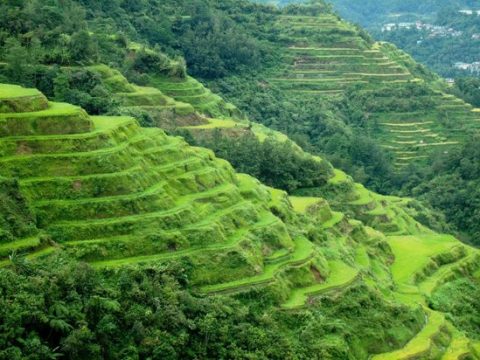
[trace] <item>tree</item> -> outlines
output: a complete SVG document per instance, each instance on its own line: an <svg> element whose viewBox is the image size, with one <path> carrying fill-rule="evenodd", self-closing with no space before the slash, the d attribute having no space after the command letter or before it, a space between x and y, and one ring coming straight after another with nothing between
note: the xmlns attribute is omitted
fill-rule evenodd
<svg viewBox="0 0 480 360"><path fill-rule="evenodd" d="M82 30L72 35L69 45L70 58L72 62L79 63L91 63L96 61L96 46L87 30Z"/></svg>
<svg viewBox="0 0 480 360"><path fill-rule="evenodd" d="M7 63L7 71L9 74L9 76L13 82L21 83L25 82L28 78L28 73L27 68L29 56L27 49L21 45L19 41L15 38L11 37L12 38L8 38L5 44L6 51L5 52L5 59Z"/></svg>
<svg viewBox="0 0 480 360"><path fill-rule="evenodd" d="M69 90L70 92L70 85L69 78L65 72L59 72L57 76L54 80L54 96L56 101L58 101L62 102L67 101Z"/></svg>

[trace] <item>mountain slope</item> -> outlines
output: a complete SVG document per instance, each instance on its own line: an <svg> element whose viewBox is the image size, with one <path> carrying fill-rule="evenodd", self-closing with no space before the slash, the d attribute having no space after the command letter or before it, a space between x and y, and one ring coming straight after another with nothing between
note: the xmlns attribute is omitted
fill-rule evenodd
<svg viewBox="0 0 480 360"><path fill-rule="evenodd" d="M395 154L395 165L400 168L416 161L422 161L435 151L445 151L463 141L468 134L478 130L480 119L469 104L431 88L432 81L424 70L418 67L408 55L387 44L370 42L363 38L355 27L327 13L318 16L298 15L279 15L271 26L285 42L284 57L284 65L268 78L271 83L288 93L328 100L346 95L353 108L358 109L364 113L371 133L382 146Z"/></svg>
<svg viewBox="0 0 480 360"><path fill-rule="evenodd" d="M206 294L234 295L255 292L274 294L274 304L287 310L300 310L307 306L315 306L317 297L339 297L350 288L362 284L388 292L394 301L409 304L446 281L471 273L479 267L478 253L452 238L435 235L404 213L401 228L384 230L410 238L410 246L396 246L400 236L387 237L340 213L332 212L325 200L318 198L288 198L285 193L265 187L246 175L237 175L227 163L217 159L208 151L190 147L180 139L168 137L160 129L141 129L133 119L124 117L89 117L81 108L46 101L40 93L31 90L2 85L9 106L2 114L2 177L18 177L20 191L37 219L38 236L49 238L50 246L23 246L32 240L17 237L1 244L6 250L21 249L30 253L29 258L46 256L59 251L90 262L97 268L109 268L132 264L145 265L158 262L189 261L191 284ZM401 261L408 250L421 245L428 240L437 250L418 251L418 261L406 276ZM369 205L375 195L355 187L364 197L351 202L347 207L371 209ZM349 180L337 170L334 183ZM395 200L384 198L381 205L396 207ZM444 330L448 342L456 341L455 333ZM439 268L438 273L429 271L432 260ZM446 255L453 248L458 249L453 257ZM417 342L424 346L425 338L421 334ZM432 343L431 348L439 352L444 351ZM396 265L402 269L402 275L397 275ZM397 335L396 341L406 341L404 337ZM388 269L394 255L394 267Z"/></svg>
<svg viewBox="0 0 480 360"><path fill-rule="evenodd" d="M93 62L60 68L44 63L42 72L56 71L53 94L57 99L68 93L63 75L79 83L87 76L87 93L95 99L108 98L115 104L110 111L124 116L89 116L81 107L50 101L37 90L0 84L0 174L2 186L1 206L9 210L0 217L0 280L1 304L0 321L9 331L0 331L0 358L50 357L85 358L208 358L301 359L308 358L399 359L478 358L478 274L480 266L479 251L430 228L432 214L413 199L379 195L365 188L321 157L311 155L283 134L247 120L236 108L176 67L181 64L146 46L120 44L116 50L136 65L119 70ZM300 39L310 46L321 40L350 47L376 71L385 70L379 57L402 55L385 44L373 45L354 28L320 8L305 16L303 7L286 16L274 10L264 21L283 38L283 46L278 46L286 62L274 71L291 71L290 41ZM267 149L247 156L229 155L239 165L280 148L283 157L266 157L271 177L284 177L296 186L295 196L261 184L258 180L235 172L230 164L215 157L210 150L190 146L181 138L170 136L158 127L185 135L192 143L206 143L218 152L223 140L240 144L245 136ZM378 79L367 72L358 89L341 88L342 95L300 95L286 88L284 93L293 101L305 96L322 103L336 103L335 97L348 96L353 103L356 92L374 92L379 86L391 87L397 79ZM441 90L436 78L407 59L401 63L410 75ZM306 164L314 174L309 178L291 163ZM313 41L318 19L328 23ZM272 85L280 77L278 72L268 73ZM141 128L135 119L124 114L132 114L150 128ZM52 89L47 77L41 77L43 86ZM334 46L317 50L333 52Z"/></svg>

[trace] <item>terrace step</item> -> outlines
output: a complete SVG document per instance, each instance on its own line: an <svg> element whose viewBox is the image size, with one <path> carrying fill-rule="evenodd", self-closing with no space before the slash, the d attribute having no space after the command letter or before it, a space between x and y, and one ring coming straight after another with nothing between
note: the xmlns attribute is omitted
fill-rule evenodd
<svg viewBox="0 0 480 360"><path fill-rule="evenodd" d="M72 176L78 174L91 174L122 171L127 167L132 167L136 164L135 151L142 147L142 142L148 142L148 137L140 133L138 133L127 141L109 147L96 150L82 152L21 155L0 158L0 175L7 177L19 177L24 179L31 177ZM162 147L155 148L162 152L171 148L174 144L169 144Z"/></svg>
<svg viewBox="0 0 480 360"><path fill-rule="evenodd" d="M344 220L345 216L344 213L336 212L332 212L332 218L325 222L320 226L325 230L333 228Z"/></svg>
<svg viewBox="0 0 480 360"><path fill-rule="evenodd" d="M35 89L28 89L16 85L4 84L0 84L0 113L18 113L33 112L45 110L48 108L48 100L42 93Z"/></svg>
<svg viewBox="0 0 480 360"><path fill-rule="evenodd" d="M284 309L289 310L302 308L308 304L309 300L313 297L333 291L339 291L351 285L359 276L359 270L351 267L340 261L331 261L329 264L330 273L327 279L322 283L312 285L307 287L294 289L291 293L289 298L285 303L280 306Z"/></svg>
<svg viewBox="0 0 480 360"><path fill-rule="evenodd" d="M436 288L444 283L457 276L456 272L470 272L474 273L472 269L476 269L480 268L480 256L476 253L471 253L452 263L441 266L441 267L426 279L419 284L418 286L421 291L427 295L430 296Z"/></svg>
<svg viewBox="0 0 480 360"><path fill-rule="evenodd" d="M209 155L200 153L195 156L184 158L179 156L179 160L157 166L151 166L145 169L143 166L135 166L120 172L95 174L79 176L32 178L21 180L20 184L22 189L27 193L32 201L43 200L70 200L95 197L97 198L124 195L144 191L154 184L164 180L167 176L170 180L181 181L188 174L196 175L198 171L204 169ZM98 189L102 189L101 193Z"/></svg>
<svg viewBox="0 0 480 360"><path fill-rule="evenodd" d="M7 157L12 157L16 155L29 154L36 155L56 153L66 153L91 151L113 146L119 142L134 134L137 129L137 123L135 119L126 117L91 117L94 124L95 130L91 132L85 133L65 135L50 135L18 136L0 137L0 155Z"/></svg>
<svg viewBox="0 0 480 360"><path fill-rule="evenodd" d="M48 108L26 113L0 113L0 137L15 136L40 135L68 134L85 133L93 130L93 124L86 112L79 107L68 104L60 103L49 103Z"/></svg>
<svg viewBox="0 0 480 360"><path fill-rule="evenodd" d="M288 267L293 267L302 265L312 258L315 254L314 245L304 238L300 237L300 238L295 239L295 249L290 257L280 262L265 265L262 273L253 277L245 278L230 282L202 287L202 291L208 294L233 293L248 290L253 287L262 286L266 286L272 283L282 270Z"/></svg>
<svg viewBox="0 0 480 360"><path fill-rule="evenodd" d="M64 221L53 224L48 229L54 239L60 242L93 239L105 236L119 236L133 234L145 228L155 228L161 231L165 231L184 228L199 228L203 226L210 227L218 226L223 227L232 222L239 224L246 221L248 217L252 218L255 213L253 205L249 202L245 201L241 201L222 209L215 210L204 205L206 211L199 211L199 208L195 209L190 201L179 201L176 206L168 210L101 219L90 219L82 222L74 221ZM204 214L209 211L208 215ZM187 224L195 224L191 226Z"/></svg>
<svg viewBox="0 0 480 360"><path fill-rule="evenodd" d="M270 213L262 213L258 221L246 227L238 229L223 242L188 248L183 250L172 251L150 255L127 257L116 259L111 259L99 261L95 261L91 264L96 268L115 267L130 264L135 264L153 262L160 262L200 254L204 255L210 252L216 253L221 252L227 252L232 250L239 246L243 240L247 237L250 232L282 223L281 221ZM100 243L115 241L118 237L103 239L97 239L85 241L74 241L65 243L68 246L80 246L86 242L89 243L93 242ZM126 239L134 241L134 237Z"/></svg>
<svg viewBox="0 0 480 360"><path fill-rule="evenodd" d="M38 247L41 243L39 237L31 237L23 239L16 240L12 242L0 243L0 258L4 258L13 252L34 249Z"/></svg>
<svg viewBox="0 0 480 360"><path fill-rule="evenodd" d="M445 318L443 314L429 310L427 310L427 316L425 325L421 331L401 349L392 352L376 355L372 357L372 360L401 360L427 358L432 351L434 346L435 338L447 330Z"/></svg>
<svg viewBox="0 0 480 360"><path fill-rule="evenodd" d="M440 360L460 360L468 358L468 356L472 355L471 344L469 339L462 333L452 326L453 325L448 324L449 331L452 335L452 339L448 347ZM477 358L472 356L473 360Z"/></svg>

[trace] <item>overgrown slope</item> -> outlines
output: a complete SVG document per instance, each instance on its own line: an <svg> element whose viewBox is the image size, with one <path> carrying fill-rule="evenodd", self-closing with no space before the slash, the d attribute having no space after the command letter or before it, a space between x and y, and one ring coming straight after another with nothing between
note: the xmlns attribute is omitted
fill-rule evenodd
<svg viewBox="0 0 480 360"><path fill-rule="evenodd" d="M22 65L32 78L17 81L38 81L53 99L87 104L97 113L111 112L120 116L90 116L81 107L50 101L40 91L0 84L0 173L1 181L0 292L0 358L118 358L385 359L479 359L479 321L476 313L480 262L479 251L440 231L443 222L414 199L379 195L365 188L324 159L304 151L304 147L318 152L303 139L301 148L284 134L248 120L237 108L188 75L180 59L172 60L157 49L102 34L86 34L109 47L115 59L107 66L98 63L112 58L104 53L60 67L47 63ZM328 121L339 123L337 106L369 106L381 97L407 96L406 107L416 100L408 93L440 91L443 84L388 44L373 44L360 30L334 17L322 3L314 8L292 7L287 15L270 7L255 30L270 29L283 42L274 48L283 56L259 80L254 75L236 80L243 84L248 80L261 87L282 89L283 99L307 98L319 111L317 122L301 125L311 129ZM239 167L291 193L263 185L251 176L238 174L227 161L219 159L208 149L190 146L183 138L170 136L158 127L184 135L189 142L209 147ZM356 78L345 69L326 74L294 68L310 64L304 57L310 57L313 67L327 65L365 66ZM263 9L245 2L213 4L222 15L248 10L265 14ZM111 3L111 10L124 20L147 4ZM105 11L105 3L87 2L92 23ZM15 75L15 62L1 65L7 79ZM192 25L199 19L185 14L174 23ZM334 89L301 88L322 84L329 78ZM179 17L187 7L172 9L168 1L164 7ZM348 77L357 88L342 85L341 78ZM434 101L443 102L443 94L436 92ZM438 131L445 131L444 126L433 121ZM383 86L395 90L379 92Z"/></svg>
<svg viewBox="0 0 480 360"><path fill-rule="evenodd" d="M145 267L160 263L179 263L188 268L189 287L201 294L233 296L244 300L248 306L257 306L274 313L280 309L298 312L310 307L316 308L333 296L342 303L351 291L370 295L381 290L386 298L376 298L375 302L389 315L396 307L409 314L395 321L396 331L390 332L387 324L374 323L376 337L356 336L356 342L350 342L343 332L336 337L345 344L331 348L330 356L340 350L364 359L369 354L392 350L409 342L401 352L430 351L434 354L445 352L445 346L463 334L443 319L443 315L414 305L446 281L474 273L479 264L478 253L450 237L437 235L415 222L398 203L402 199L376 199L377 195L353 185L350 191L342 190L344 194L359 194L361 198L343 203L341 193L335 198L351 212L357 207L359 217L368 210L391 225L383 228L389 238L343 213L331 211L327 202L321 198L288 197L284 192L265 187L249 176L236 174L227 162L216 159L210 151L188 146L182 139L166 136L162 129L141 129L133 119L125 117L90 117L80 108L69 105L49 102L37 91L2 85L8 105L0 116L2 120L2 177L18 179L20 193L36 217L37 237L23 238L19 234L2 242L2 249L25 252L31 260L61 255L89 262L97 269L112 269L130 265ZM420 325L418 313L424 311L432 320L432 330L425 329L408 342ZM405 267L402 259L410 249L418 246L417 261ZM334 187L352 180L337 170L328 184ZM12 257L2 265L19 264L17 257ZM431 341L440 332L444 334L443 342ZM402 211L393 218L388 217L388 211ZM385 207L385 215L371 206ZM334 309L330 316L342 316ZM258 300L248 303L254 293ZM470 344L467 336L464 345Z"/></svg>

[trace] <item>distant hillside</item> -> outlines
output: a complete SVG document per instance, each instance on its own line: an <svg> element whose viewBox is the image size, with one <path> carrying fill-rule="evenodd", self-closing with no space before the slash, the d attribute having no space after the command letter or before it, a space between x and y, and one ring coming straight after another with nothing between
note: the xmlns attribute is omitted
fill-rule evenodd
<svg viewBox="0 0 480 360"><path fill-rule="evenodd" d="M361 1L330 0L336 10L345 18L366 27L376 39L393 43L410 54L417 60L443 76L450 78L470 76L478 76L477 67L467 67L478 60L480 55L478 51L478 41L479 26L477 17L459 13L460 10L478 10L479 4L474 1ZM465 63L461 66L454 66L458 63ZM414 24L420 21L420 25Z"/></svg>
<svg viewBox="0 0 480 360"><path fill-rule="evenodd" d="M379 1L373 0L359 2L355 1L332 0L328 1L343 18L366 28L376 40L391 42L414 57L417 61L429 67L436 72L447 78L451 78L471 76L478 77L480 72L477 63L479 59L479 26L477 17L459 13L460 10L478 10L479 6L475 1L462 0L454 1ZM290 4L300 4L304 1L271 1L267 3L283 6ZM415 24L420 21L420 25Z"/></svg>
<svg viewBox="0 0 480 360"><path fill-rule="evenodd" d="M328 0L345 19L358 23L369 29L378 29L384 23L395 21L413 21L423 19L432 19L445 8L474 8L478 5L476 1L472 0L429 0L425 1L403 0L387 0L383 1L377 0L356 1L340 0Z"/></svg>

